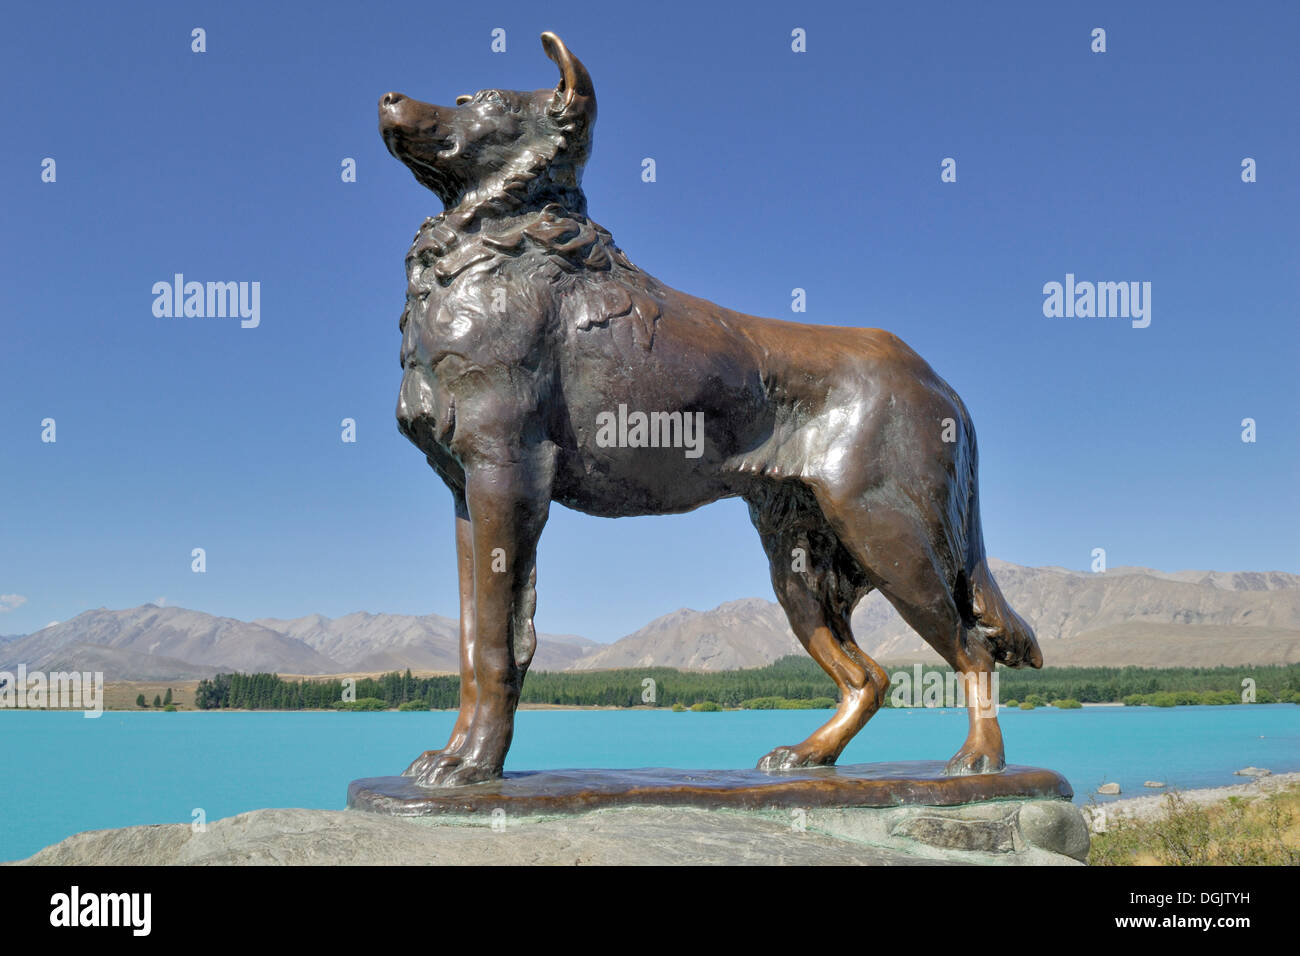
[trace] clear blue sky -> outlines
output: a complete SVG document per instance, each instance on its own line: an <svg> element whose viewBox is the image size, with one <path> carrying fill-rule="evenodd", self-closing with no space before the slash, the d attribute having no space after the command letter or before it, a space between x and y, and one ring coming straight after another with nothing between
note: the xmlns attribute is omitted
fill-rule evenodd
<svg viewBox="0 0 1300 956"><path fill-rule="evenodd" d="M0 634L24 633L91 607L130 607L153 599L240 618L355 611L456 614L449 493L394 427L404 253L420 221L441 208L384 149L376 130L376 98L391 89L444 104L484 86L536 89L557 81L537 34L553 28L592 71L601 110L585 182L591 212L637 263L676 287L752 313L789 317L791 288L807 289L809 322L884 327L899 333L963 394L980 432L984 526L990 554L1019 563L1087 568L1092 548L1105 547L1110 565L1297 571L1299 195L1296 55L1300 6L1293 3L737 4L312 4L23 4L6 8L0 38L3 349L0 353L0 596ZM555 508L540 553L538 628L613 640L667 610L771 593L761 549L740 502L725 502L684 517L606 521ZM150 287L179 271L191 279L261 281L261 327L243 330L236 319L156 319ZM1088 280L1152 282L1152 325L1139 330L1122 319L1044 318L1042 286L1069 273ZM207 574L190 573L192 548L207 549ZM343 417L357 419L358 443L339 441ZM191 28L207 29L207 53L191 53ZM808 53L790 52L792 28L806 28ZM1107 53L1090 52L1092 28L1107 29ZM356 158L358 182L340 182L342 158ZM939 182L944 157L957 159L957 183ZM490 52L492 28L507 30L507 52ZM1258 182L1241 182L1242 158L1257 160ZM641 182L642 158L656 159L658 182ZM1240 441L1244 417L1257 420L1258 442ZM45 417L57 419L57 443L40 442ZM42 158L57 160L57 182L41 182Z"/></svg>

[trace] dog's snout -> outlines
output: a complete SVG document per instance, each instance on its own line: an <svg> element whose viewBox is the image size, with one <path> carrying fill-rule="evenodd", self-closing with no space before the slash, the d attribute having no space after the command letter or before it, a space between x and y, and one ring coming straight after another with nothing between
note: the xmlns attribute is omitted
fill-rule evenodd
<svg viewBox="0 0 1300 956"><path fill-rule="evenodd" d="M381 97L380 102L380 107L387 107L394 106L406 98L401 94L396 92L388 92Z"/></svg>

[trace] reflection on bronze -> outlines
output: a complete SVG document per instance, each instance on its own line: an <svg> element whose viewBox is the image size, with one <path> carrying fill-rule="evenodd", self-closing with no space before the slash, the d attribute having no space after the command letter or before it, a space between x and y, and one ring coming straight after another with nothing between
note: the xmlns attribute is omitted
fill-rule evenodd
<svg viewBox="0 0 1300 956"><path fill-rule="evenodd" d="M566 813L620 806L680 806L760 810L773 808L888 807L905 805L950 806L991 799L1071 799L1074 793L1068 782L1053 770L1012 765L999 774L979 777L945 775L945 765L937 760L803 769L774 774L758 770L736 771L653 769L625 770L564 770L506 773L502 779L465 789L425 788L408 777L381 777L352 781L347 807L404 816L486 813L502 808L510 815L536 813Z"/></svg>
<svg viewBox="0 0 1300 956"><path fill-rule="evenodd" d="M841 701L833 717L801 744L777 747L759 761L763 771L830 765L883 702L888 676L854 643L849 614L864 594L879 588L902 616L966 681L970 723L967 740L947 765L950 774L987 773L1004 768L1002 733L976 678L1002 664L1042 666L1032 629L1008 605L987 567L979 518L975 432L956 392L895 335L876 329L811 326L745 315L669 288L635 266L588 213L580 177L591 148L597 101L588 71L553 33L542 34L543 48L561 71L557 87L529 93L486 89L450 108L387 93L379 102L379 127L387 147L446 207L422 225L406 258L407 298L401 321L403 375L397 409L398 425L447 484L454 498L461 612L461 706L449 742L415 760L406 773L423 787L474 783L501 776L523 679L534 652L535 555L551 502L607 517L681 513L725 497L743 497L769 557L773 585L797 638L837 684Z"/></svg>

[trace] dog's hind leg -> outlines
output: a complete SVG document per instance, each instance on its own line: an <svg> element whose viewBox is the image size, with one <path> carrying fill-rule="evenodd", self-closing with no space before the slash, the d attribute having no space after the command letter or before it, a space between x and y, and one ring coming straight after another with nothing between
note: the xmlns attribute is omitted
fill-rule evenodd
<svg viewBox="0 0 1300 956"><path fill-rule="evenodd" d="M857 599L869 588L808 494L788 487L749 505L769 559L773 588L797 639L837 685L841 697L835 715L800 744L777 747L759 761L759 770L775 770L833 764L851 739L880 707L889 684L887 674L856 645L850 629L850 616Z"/></svg>
<svg viewBox="0 0 1300 956"><path fill-rule="evenodd" d="M905 588L881 588L882 592L909 625L933 647L955 671L963 683L969 726L967 738L956 754L948 761L946 771L950 775L996 773L1006 768L1003 736L996 716L995 677L996 666L991 653L962 620L953 596L937 576L925 575L923 580L908 581Z"/></svg>
<svg viewBox="0 0 1300 956"><path fill-rule="evenodd" d="M456 549L459 581L460 629L459 655L460 685L459 712L448 742L442 749L426 751L403 772L407 776L421 776L443 752L455 750L465 742L471 718L477 702L477 687L473 666L474 630L474 597L473 548L468 510L462 489L454 489Z"/></svg>
<svg viewBox="0 0 1300 956"><path fill-rule="evenodd" d="M926 521L918 508L891 506L889 502L907 500L901 492L856 500L851 504L835 503L823 495L823 512L874 583L904 619L952 667L962 680L969 720L969 730L965 743L946 765L948 775L998 772L1005 767L1004 746L993 697L995 664L992 653L975 628L975 621L965 619L959 605L960 557L949 555L952 571L946 570L939 556L943 553L943 536L929 529L939 527L938 521Z"/></svg>

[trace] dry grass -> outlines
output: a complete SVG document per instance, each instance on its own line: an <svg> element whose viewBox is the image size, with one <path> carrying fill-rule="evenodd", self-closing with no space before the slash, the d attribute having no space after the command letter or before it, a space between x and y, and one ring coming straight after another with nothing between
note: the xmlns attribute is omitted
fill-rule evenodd
<svg viewBox="0 0 1300 956"><path fill-rule="evenodd" d="M106 710L141 710L136 703L137 696L142 693L149 705L148 710L161 710L152 706L155 697L165 698L168 687L173 691L173 702L178 710L194 710L194 694L198 684L198 680L174 680L170 681L126 681L106 683L104 689L104 706Z"/></svg>
<svg viewBox="0 0 1300 956"><path fill-rule="evenodd" d="M1156 819L1137 821L1120 817L1113 820L1106 832L1093 835L1089 865L1154 865L1169 866L1200 865L1300 865L1300 784L1254 798L1230 797L1222 803L1204 806L1191 803L1175 792L1167 793L1165 812Z"/></svg>

